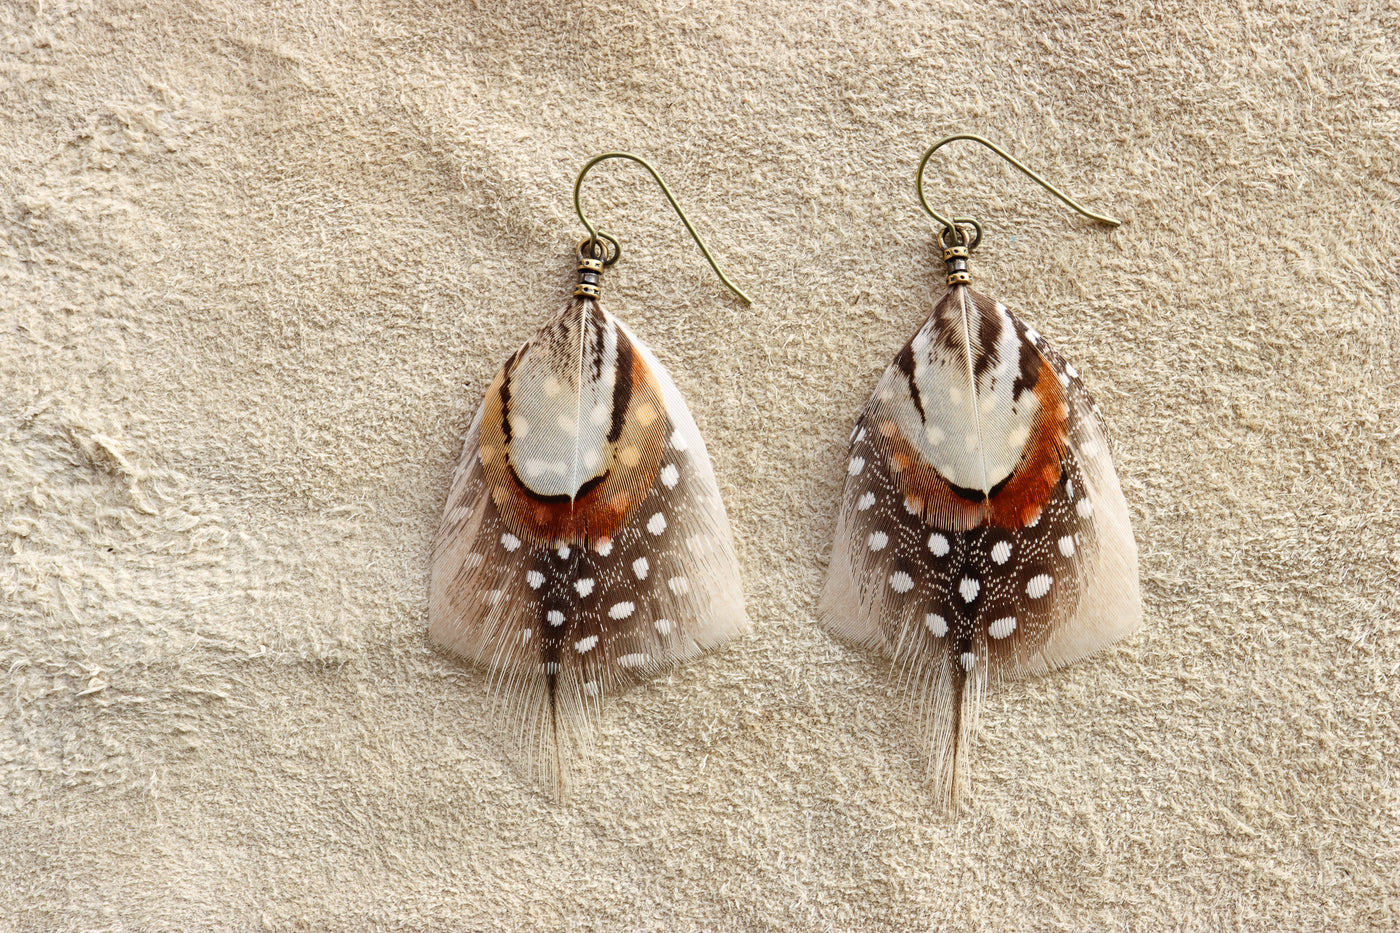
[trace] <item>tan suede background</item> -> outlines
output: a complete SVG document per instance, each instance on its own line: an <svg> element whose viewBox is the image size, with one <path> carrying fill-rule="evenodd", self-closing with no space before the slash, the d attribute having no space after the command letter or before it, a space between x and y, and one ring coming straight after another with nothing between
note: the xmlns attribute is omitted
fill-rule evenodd
<svg viewBox="0 0 1400 933"><path fill-rule="evenodd" d="M1357 930L1400 926L1399 690L1400 462L1400 6L1393 2L681 2L302 3L4 1L0 18L0 929L21 931L358 930ZM982 131L1124 226L1112 231L1079 218L970 142L940 152L927 175L931 200L981 219L988 233L971 266L979 288L1020 312L1085 373L1108 418L1141 552L1146 631L1086 664L989 694L967 815L934 813L913 731L883 666L832 641L811 622L844 476L844 446L856 411L942 287L932 225L913 200L915 162L940 134ZM566 295L577 236L569 186L587 157L617 147L654 160L732 277L756 297L746 308L720 285L642 169L612 161L590 175L585 201L626 250L603 295L671 370L707 439L738 541L755 631L731 648L608 703L592 770L563 806L524 781L503 750L486 677L431 648L425 637L428 550L464 432L496 368Z"/></svg>

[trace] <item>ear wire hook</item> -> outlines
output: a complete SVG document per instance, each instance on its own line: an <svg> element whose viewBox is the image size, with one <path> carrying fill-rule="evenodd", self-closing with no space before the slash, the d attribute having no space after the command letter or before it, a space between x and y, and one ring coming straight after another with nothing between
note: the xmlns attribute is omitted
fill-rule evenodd
<svg viewBox="0 0 1400 933"><path fill-rule="evenodd" d="M981 227L974 219L962 217L946 218L931 208L924 194L923 185L924 170L931 156L945 144L959 140L968 140L976 142L991 150L1024 173L1076 212L1088 218L1117 227L1121 222L1113 217L1092 212L1051 184L1044 178L995 144L978 134L966 133L946 136L928 148L921 159L916 176L916 190L923 209L947 231L952 231L954 244L966 244L969 251L981 240ZM958 227L958 223L969 223L976 229L976 237L969 244L962 231Z"/></svg>
<svg viewBox="0 0 1400 933"><path fill-rule="evenodd" d="M574 204L577 215L590 234L586 242L599 258L603 258L604 265L612 265L620 258L621 250L619 241L612 235L595 229L585 215L580 202L581 186L586 175L592 167L605 160L615 158L627 159L637 163L646 169L657 183L716 274L725 285L747 304L752 303L748 296L735 285L729 279L719 267L699 235L677 202L671 191L654 167L644 159L630 153L617 151L604 153L589 160L579 172L574 187ZM613 255L609 259L597 255L606 251L601 245L602 239L613 245Z"/></svg>

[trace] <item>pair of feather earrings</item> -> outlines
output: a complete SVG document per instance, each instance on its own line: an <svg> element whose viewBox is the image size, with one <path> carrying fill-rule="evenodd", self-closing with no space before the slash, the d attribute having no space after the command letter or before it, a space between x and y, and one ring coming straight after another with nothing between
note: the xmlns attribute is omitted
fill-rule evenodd
<svg viewBox="0 0 1400 933"><path fill-rule="evenodd" d="M852 435L845 491L819 617L829 632L891 658L916 711L938 800L946 806L962 794L980 699L991 680L1040 673L1068 664L1131 633L1141 622L1135 546L1097 407L1070 364L1000 304L970 289L966 263L982 229L969 218L946 218L930 209L921 187L924 168L936 149L956 139L973 140L995 151L1082 214L1103 222L982 136L959 133L928 148L917 173L919 202L941 226L949 289L881 378ZM605 153L586 163L574 186L575 209L590 234L578 249L579 281L571 301L503 365L467 435L432 556L429 633L440 645L491 668L528 759L559 794L567 788L571 749L585 743L602 697L687 659L696 657L749 628L729 525L700 432L674 384L651 350L598 303L600 273L621 255L617 239L593 229L578 199L586 171L607 158L629 158L649 170L720 278L734 291L654 167L629 153Z"/></svg>

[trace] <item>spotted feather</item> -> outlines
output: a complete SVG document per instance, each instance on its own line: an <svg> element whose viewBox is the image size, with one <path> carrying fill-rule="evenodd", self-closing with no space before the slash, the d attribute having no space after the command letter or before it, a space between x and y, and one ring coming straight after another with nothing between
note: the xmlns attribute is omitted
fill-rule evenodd
<svg viewBox="0 0 1400 933"><path fill-rule="evenodd" d="M748 628L733 540L703 440L677 388L650 350L592 297L577 297L504 363L468 433L433 551L429 608L430 635L438 644L490 668L533 770L560 794L569 782L571 749L586 743L602 697L704 652Z"/></svg>
<svg viewBox="0 0 1400 933"><path fill-rule="evenodd" d="M834 634L892 658L903 688L914 700L936 790L943 805L953 804L965 790L967 749L975 734L978 706L989 681L1051 670L1073 662L1133 631L1142 621L1135 544L1099 412L1075 369L1004 306L957 281L883 375L852 433L845 490L830 567L819 609L820 622Z"/></svg>

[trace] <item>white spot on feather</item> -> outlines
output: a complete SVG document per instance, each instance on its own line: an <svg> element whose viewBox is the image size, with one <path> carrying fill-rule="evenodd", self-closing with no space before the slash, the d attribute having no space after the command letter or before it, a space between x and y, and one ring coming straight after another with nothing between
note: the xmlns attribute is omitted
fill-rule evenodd
<svg viewBox="0 0 1400 933"><path fill-rule="evenodd" d="M1009 560L1011 552L1011 546L1009 542L1003 540L994 545L991 551L991 558L998 564L1004 564Z"/></svg>
<svg viewBox="0 0 1400 933"><path fill-rule="evenodd" d="M582 578L575 582L575 589L580 597L586 597L594 590L595 582L593 578Z"/></svg>
<svg viewBox="0 0 1400 933"><path fill-rule="evenodd" d="M990 624L988 631L990 636L995 639L1003 639L1012 634L1016 626L1016 620L1014 616L998 618Z"/></svg>
<svg viewBox="0 0 1400 933"><path fill-rule="evenodd" d="M565 621L565 616L560 610L550 610L546 615L546 619L549 624L554 627L558 627L563 625Z"/></svg>
<svg viewBox="0 0 1400 933"><path fill-rule="evenodd" d="M980 590L980 582L974 579L965 577L959 582L959 593L963 597L964 601L970 603L976 598Z"/></svg>
<svg viewBox="0 0 1400 933"><path fill-rule="evenodd" d="M948 540L943 534L935 532L930 535L928 542L929 550L937 557L941 557L945 555L949 552L950 548Z"/></svg>
<svg viewBox="0 0 1400 933"><path fill-rule="evenodd" d="M1054 579L1050 575L1044 574L1040 574L1031 578L1026 587L1027 595L1033 598L1040 598L1049 593Z"/></svg>
<svg viewBox="0 0 1400 933"><path fill-rule="evenodd" d="M579 640L575 644L576 650L581 654L585 654L596 646L599 638L595 635L591 635Z"/></svg>
<svg viewBox="0 0 1400 933"><path fill-rule="evenodd" d="M562 475L567 471L567 465L562 461L545 461L532 457L525 462L525 471L530 477L536 478L545 473L550 473Z"/></svg>
<svg viewBox="0 0 1400 933"><path fill-rule="evenodd" d="M673 488L677 485L679 478L679 472L677 468L674 464L667 464L660 472L659 477L662 483L669 489Z"/></svg>
<svg viewBox="0 0 1400 933"><path fill-rule="evenodd" d="M924 621L926 628L936 637L942 638L948 633L948 627L946 619L938 613L928 613Z"/></svg>
<svg viewBox="0 0 1400 933"><path fill-rule="evenodd" d="M872 492L867 492L857 501L857 510L862 511L868 510L875 504L876 498Z"/></svg>
<svg viewBox="0 0 1400 933"><path fill-rule="evenodd" d="M616 620L624 619L631 616L635 608L634 604L628 601L624 601L613 605L609 610L609 617Z"/></svg>
<svg viewBox="0 0 1400 933"><path fill-rule="evenodd" d="M649 532L653 535L660 535L665 531L667 524L665 517L661 512L656 512L649 520L646 527Z"/></svg>
<svg viewBox="0 0 1400 933"><path fill-rule="evenodd" d="M914 582L908 573L900 571L893 574L890 578L890 584L896 593L903 594L908 592L913 588Z"/></svg>
<svg viewBox="0 0 1400 933"><path fill-rule="evenodd" d="M640 580L646 580L649 570L649 560L645 557L641 557L632 562L632 569L636 577Z"/></svg>
<svg viewBox="0 0 1400 933"><path fill-rule="evenodd" d="M867 541L870 551L878 551L883 549L888 543L888 536L883 532L877 531L870 534Z"/></svg>

